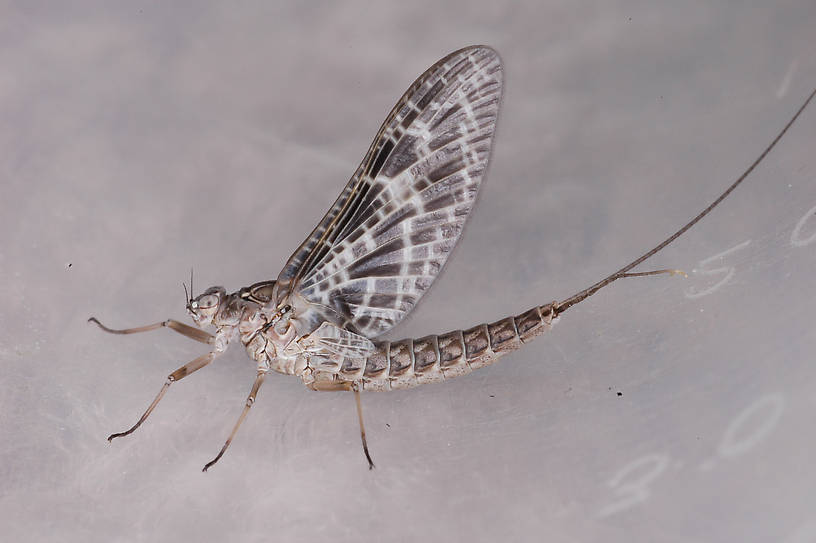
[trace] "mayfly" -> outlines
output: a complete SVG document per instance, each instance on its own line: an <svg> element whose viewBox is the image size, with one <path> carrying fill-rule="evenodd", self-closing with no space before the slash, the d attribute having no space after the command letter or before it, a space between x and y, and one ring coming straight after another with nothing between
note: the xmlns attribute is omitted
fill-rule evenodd
<svg viewBox="0 0 816 543"><path fill-rule="evenodd" d="M440 272L461 233L487 169L502 91L502 66L498 53L486 46L470 46L451 53L434 64L412 84L389 113L356 171L327 214L288 260L276 280L264 280L229 294L222 286L211 287L194 298L191 275L189 295L185 289L186 309L197 328L172 319L138 328L113 330L91 317L104 331L122 335L166 328L210 346L211 350L172 372L149 407L130 429L110 435L109 440L131 434L146 420L172 384L208 365L238 338L257 365L257 375L238 420L217 456L203 467L204 472L222 457L245 419L269 370L300 377L309 389L324 391L353 391L363 448L370 469L374 466L367 447L360 400L361 390L395 390L451 379L490 364L548 330L563 312L620 278L677 272L673 270L630 271L675 240L725 199L767 155L813 98L815 90L751 166L708 207L659 245L606 278L568 298L536 306L520 314L464 330L399 341L376 341L410 312ZM202 330L213 325L214 335Z"/></svg>

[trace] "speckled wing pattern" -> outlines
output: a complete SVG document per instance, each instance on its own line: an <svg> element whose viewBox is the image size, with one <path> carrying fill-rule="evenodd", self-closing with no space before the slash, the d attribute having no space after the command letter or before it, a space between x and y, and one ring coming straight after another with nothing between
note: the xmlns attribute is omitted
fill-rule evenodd
<svg viewBox="0 0 816 543"><path fill-rule="evenodd" d="M415 81L391 111L352 178L325 217L289 260L277 280L279 290L296 293L317 308L324 320L371 338L386 332L403 319L433 282L460 236L486 170L501 97L503 68L496 52L485 46L473 46L456 51L437 62Z"/></svg>

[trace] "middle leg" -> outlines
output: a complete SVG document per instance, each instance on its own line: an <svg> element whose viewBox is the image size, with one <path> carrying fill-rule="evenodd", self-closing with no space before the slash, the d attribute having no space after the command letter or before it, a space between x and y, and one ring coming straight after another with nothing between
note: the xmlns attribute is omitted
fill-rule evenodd
<svg viewBox="0 0 816 543"><path fill-rule="evenodd" d="M205 472L221 458L226 451L247 415L255 400L258 391L264 380L266 373L265 371L259 371L253 385L250 393L245 403L244 409L225 443L216 457L205 465L202 471Z"/></svg>
<svg viewBox="0 0 816 543"><path fill-rule="evenodd" d="M168 376L167 380L155 398L137 422L130 428L126 431L112 434L107 438L109 442L116 438L128 435L135 431L148 417L162 398L172 383L181 379L208 365L215 357L216 353L212 352L199 357L179 368Z"/></svg>

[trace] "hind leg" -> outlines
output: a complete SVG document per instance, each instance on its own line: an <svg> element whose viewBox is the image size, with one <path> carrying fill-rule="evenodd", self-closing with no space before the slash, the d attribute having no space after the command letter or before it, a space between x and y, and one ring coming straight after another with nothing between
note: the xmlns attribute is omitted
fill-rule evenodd
<svg viewBox="0 0 816 543"><path fill-rule="evenodd" d="M360 432L361 440L365 456L368 462L370 471L375 467L368 449L363 417L359 387L360 388L359 384L354 382L321 382L317 381L312 384L312 389L320 391L346 391L351 390L354 394Z"/></svg>

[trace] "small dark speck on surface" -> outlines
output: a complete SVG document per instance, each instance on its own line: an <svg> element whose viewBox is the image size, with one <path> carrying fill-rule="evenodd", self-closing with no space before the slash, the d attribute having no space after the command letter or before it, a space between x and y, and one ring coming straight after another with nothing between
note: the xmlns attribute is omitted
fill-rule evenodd
<svg viewBox="0 0 816 543"><path fill-rule="evenodd" d="M386 427L390 428L390 424L388 423L384 424L386 425Z"/></svg>
<svg viewBox="0 0 816 543"><path fill-rule="evenodd" d="M71 268L72 267L72 263L68 263L67 266L67 268Z"/></svg>
<svg viewBox="0 0 816 543"><path fill-rule="evenodd" d="M618 391L617 394L618 397L622 397L623 393L622 395L622 392Z"/></svg>
<svg viewBox="0 0 816 543"><path fill-rule="evenodd" d="M495 395L491 394L488 396L491 398L495 398Z"/></svg>

